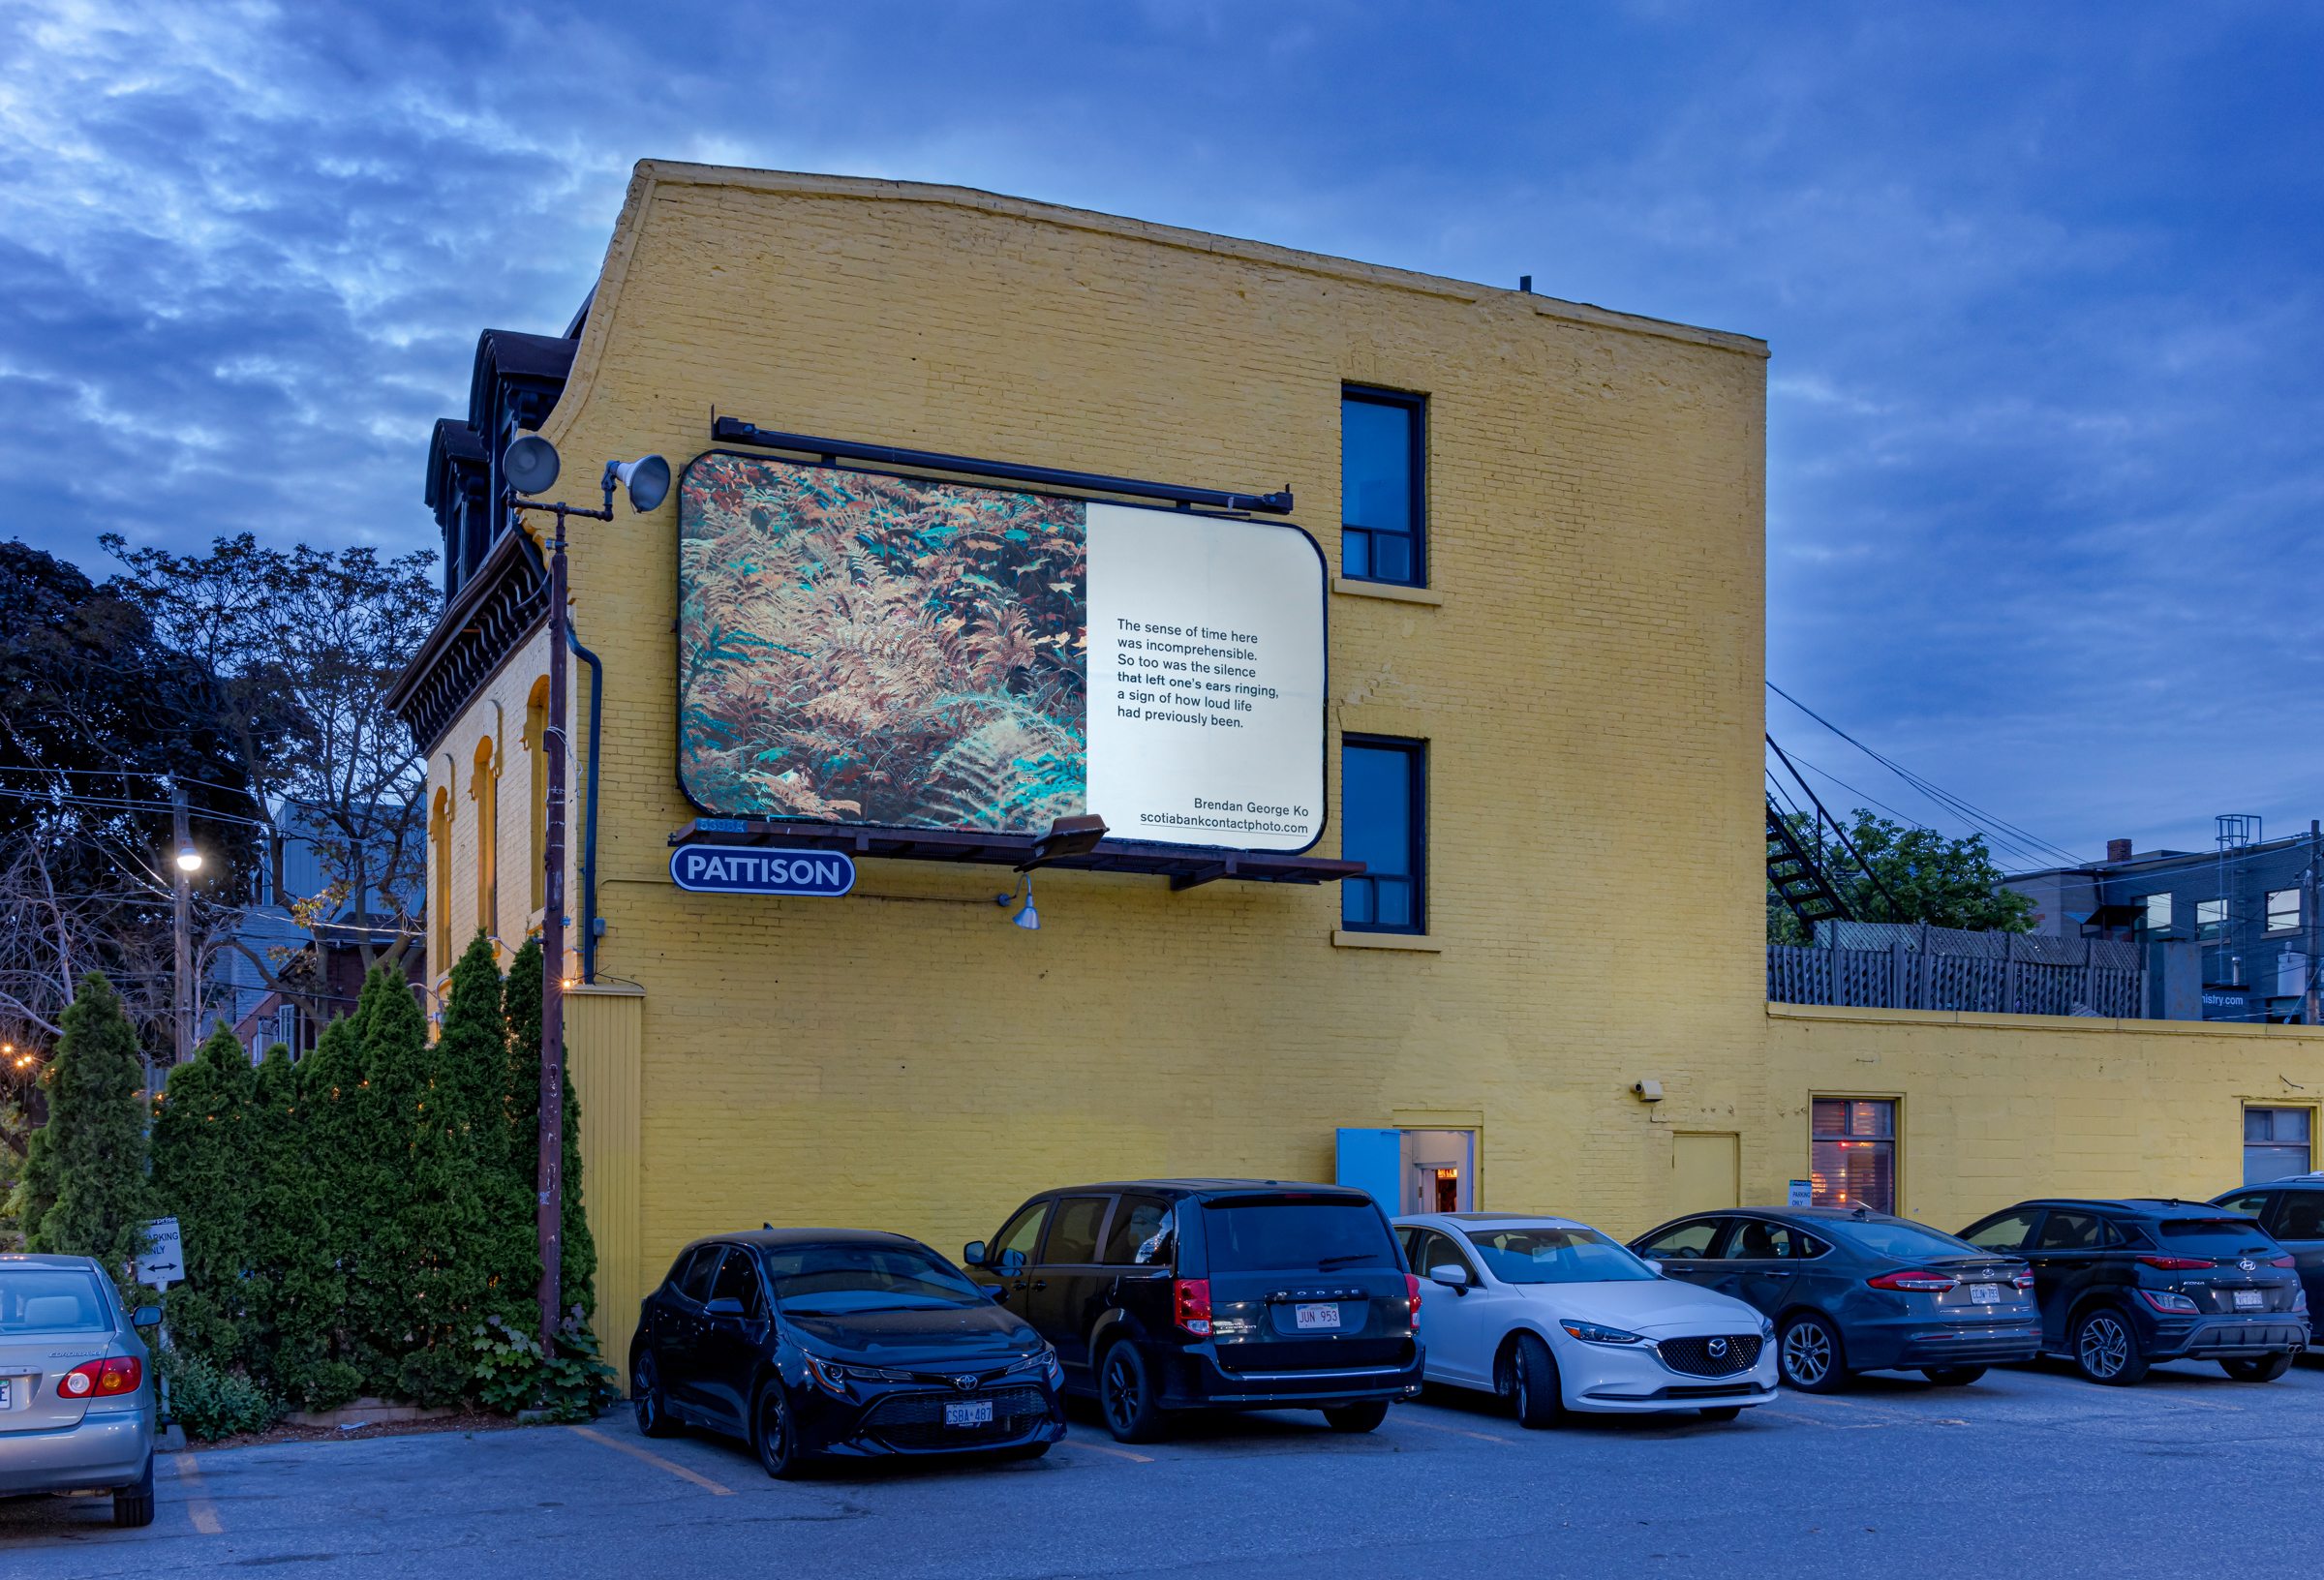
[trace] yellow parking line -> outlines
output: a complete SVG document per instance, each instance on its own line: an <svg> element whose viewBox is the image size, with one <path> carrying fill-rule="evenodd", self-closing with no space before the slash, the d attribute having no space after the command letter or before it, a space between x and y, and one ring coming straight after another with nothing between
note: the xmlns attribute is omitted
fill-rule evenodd
<svg viewBox="0 0 2324 1580"><path fill-rule="evenodd" d="M1417 1420L1407 1416L1397 1417L1398 1423L1489 1442L1514 1445L1514 1440Z"/></svg>
<svg viewBox="0 0 2324 1580"><path fill-rule="evenodd" d="M1154 1463L1152 1458L1123 1449L1089 1442L1077 1438L1069 1438L1068 1441L1072 1445L1120 1457L1138 1463Z"/></svg>
<svg viewBox="0 0 2324 1580"><path fill-rule="evenodd" d="M189 1487L188 1507L190 1516L198 1532L207 1534L221 1534L223 1530L214 1506L205 1494L195 1455L189 1452L173 1455L178 1480Z"/></svg>
<svg viewBox="0 0 2324 1580"><path fill-rule="evenodd" d="M706 1489L715 1495L732 1496L733 1490L667 1459L588 1428L576 1425L568 1428L584 1438L631 1455Z"/></svg>

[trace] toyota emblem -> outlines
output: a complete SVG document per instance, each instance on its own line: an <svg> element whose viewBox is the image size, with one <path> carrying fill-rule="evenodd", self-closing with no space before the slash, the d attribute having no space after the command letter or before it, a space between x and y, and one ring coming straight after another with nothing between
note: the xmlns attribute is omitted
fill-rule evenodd
<svg viewBox="0 0 2324 1580"><path fill-rule="evenodd" d="M951 1381L958 1391L974 1391L979 1386L980 1379L974 1375L955 1376Z"/></svg>
<svg viewBox="0 0 2324 1580"><path fill-rule="evenodd" d="M2239 1267L2243 1270L2248 1272L2256 1271L2256 1263L2248 1258L2239 1261Z"/></svg>
<svg viewBox="0 0 2324 1580"><path fill-rule="evenodd" d="M1714 1357L1723 1357L1727 1355L1728 1349L1728 1342L1725 1337L1710 1339L1708 1346L1709 1353Z"/></svg>

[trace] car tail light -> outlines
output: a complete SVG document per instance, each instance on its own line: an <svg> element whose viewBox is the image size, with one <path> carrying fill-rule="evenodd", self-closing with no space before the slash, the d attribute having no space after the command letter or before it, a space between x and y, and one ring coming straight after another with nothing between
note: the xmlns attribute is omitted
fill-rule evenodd
<svg viewBox="0 0 2324 1580"><path fill-rule="evenodd" d="M2141 1264L2168 1271L2188 1271L2215 1268L2217 1264L2214 1260L2166 1256L2140 1256L2136 1260Z"/></svg>
<svg viewBox="0 0 2324 1580"><path fill-rule="evenodd" d="M1208 1280L1173 1280L1175 1321L1181 1329L1198 1336L1210 1336L1212 1309Z"/></svg>
<svg viewBox="0 0 2324 1580"><path fill-rule="evenodd" d="M2280 1268L2296 1268L2296 1261L2288 1255L2270 1260L2269 1265Z"/></svg>
<svg viewBox="0 0 2324 1580"><path fill-rule="evenodd" d="M117 1356L88 1362L66 1373L59 1381L59 1392L69 1397L112 1396L135 1391L141 1383L142 1364L137 1357Z"/></svg>
<svg viewBox="0 0 2324 1580"><path fill-rule="evenodd" d="M1417 1327L1422 1300L1422 1282L1419 1276L1407 1273L1406 1278L1410 1322Z"/></svg>
<svg viewBox="0 0 2324 1580"><path fill-rule="evenodd" d="M2195 1313L2200 1309L2190 1297L2176 1292L2140 1290L2139 1293L2152 1307L2160 1312L2179 1314Z"/></svg>
<svg viewBox="0 0 2324 1580"><path fill-rule="evenodd" d="M2030 1268L2015 1273L2010 1281L2013 1286L2021 1290L2034 1289L2036 1281Z"/></svg>
<svg viewBox="0 0 2324 1580"><path fill-rule="evenodd" d="M1867 1279L1869 1287L1881 1290L1930 1292L1939 1292L1958 1288L1959 1280L1949 1275L1923 1269L1904 1269Z"/></svg>

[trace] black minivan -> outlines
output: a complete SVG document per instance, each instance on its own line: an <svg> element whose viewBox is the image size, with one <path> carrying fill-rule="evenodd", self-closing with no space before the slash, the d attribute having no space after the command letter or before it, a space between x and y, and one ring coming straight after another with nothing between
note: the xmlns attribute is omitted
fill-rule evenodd
<svg viewBox="0 0 2324 1580"><path fill-rule="evenodd" d="M1200 1409L1319 1409L1336 1431L1368 1432L1382 1422L1389 1403L1421 1392L1420 1293L1385 1215L1367 1193L1330 1185L1226 1179L1167 1179L1092 1184L1042 1193L1013 1213L991 1241L970 1242L962 1258L970 1274L1057 1349L1068 1391L1097 1398L1109 1429L1122 1442L1149 1442L1166 1432L1172 1413Z"/></svg>

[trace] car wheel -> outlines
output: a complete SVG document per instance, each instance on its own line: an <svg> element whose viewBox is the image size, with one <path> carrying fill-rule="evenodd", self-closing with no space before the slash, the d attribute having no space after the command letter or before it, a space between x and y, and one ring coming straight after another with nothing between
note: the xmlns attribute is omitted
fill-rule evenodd
<svg viewBox="0 0 2324 1580"><path fill-rule="evenodd" d="M141 1528L153 1524L156 1508L153 1459L150 1453L139 1482L115 1490L112 1501L112 1525L124 1528Z"/></svg>
<svg viewBox="0 0 2324 1580"><path fill-rule="evenodd" d="M763 1469L770 1477L780 1480L795 1480L805 1474L806 1457L801 1451L783 1385L778 1377L763 1382L753 1402L751 1440Z"/></svg>
<svg viewBox="0 0 2324 1580"><path fill-rule="evenodd" d="M1987 1368L1979 1366L1953 1366L1922 1369L1924 1377L1933 1383L1950 1386L1962 1386L1975 1382L1984 1375Z"/></svg>
<svg viewBox="0 0 2324 1580"><path fill-rule="evenodd" d="M1529 1429L1549 1429L1563 1424L1566 1413L1562 1398L1562 1386L1553 1355L1544 1340L1535 1333L1519 1334L1510 1358L1512 1387L1519 1425Z"/></svg>
<svg viewBox="0 0 2324 1580"><path fill-rule="evenodd" d="M1697 1413L1703 1418L1712 1421L1732 1421L1740 1415L1742 1407L1736 1406L1703 1408Z"/></svg>
<svg viewBox="0 0 2324 1580"><path fill-rule="evenodd" d="M1322 1412L1329 1426L1333 1432L1359 1434L1373 1432L1385 1420L1388 1410L1387 1401L1371 1401L1341 1407L1327 1409Z"/></svg>
<svg viewBox="0 0 2324 1580"><path fill-rule="evenodd" d="M2127 1386L2142 1381L2149 1368L2149 1362L2139 1352L2136 1336L2125 1314L2113 1306L2099 1306L2081 1316L2073 1330L2072 1357L2087 1380L2105 1385Z"/></svg>
<svg viewBox="0 0 2324 1580"><path fill-rule="evenodd" d="M1100 1392L1101 1409L1110 1431L1119 1442L1138 1443L1157 1441L1166 1431L1167 1421L1155 1399L1148 1369L1135 1343L1125 1340L1109 1349L1101 1370Z"/></svg>
<svg viewBox="0 0 2324 1580"><path fill-rule="evenodd" d="M1814 1313L1794 1317L1783 1327L1779 1340L1779 1364L1783 1380L1799 1390L1815 1393L1833 1393L1847 1388L1851 1380L1846 1365L1842 1341L1829 1321Z"/></svg>
<svg viewBox="0 0 2324 1580"><path fill-rule="evenodd" d="M2292 1358L2288 1352L2261 1357L2222 1359L2219 1363L2226 1375L2232 1379L2248 1382L2272 1382L2284 1376L2290 1369Z"/></svg>
<svg viewBox="0 0 2324 1580"><path fill-rule="evenodd" d="M659 1383L657 1364L650 1348L641 1348L633 1364L631 1389L636 1424L641 1435L650 1438L668 1438L678 1435L682 1429L681 1423L671 1413Z"/></svg>

